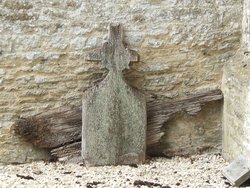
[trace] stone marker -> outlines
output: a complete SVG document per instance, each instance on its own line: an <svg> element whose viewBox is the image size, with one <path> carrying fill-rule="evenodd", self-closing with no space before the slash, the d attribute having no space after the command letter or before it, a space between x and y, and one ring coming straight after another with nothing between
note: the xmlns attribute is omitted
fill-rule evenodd
<svg viewBox="0 0 250 188"><path fill-rule="evenodd" d="M125 47L123 43L123 33L120 25L116 26L111 25L109 29L109 38L108 42L104 43L101 49L95 50L86 55L86 60L97 61L101 61L109 71L105 79L95 88L87 92L83 98L82 121L82 155L87 166L105 165L134 164L143 163L145 159L146 139L146 102L145 97L125 82L122 72L125 68L129 68L129 62L137 62L139 58L137 53Z"/></svg>
<svg viewBox="0 0 250 188"><path fill-rule="evenodd" d="M230 164L223 170L223 174L230 182L233 186L239 186L243 184L245 182L250 178L250 159L246 157L242 156L239 157L239 158L235 160Z"/></svg>

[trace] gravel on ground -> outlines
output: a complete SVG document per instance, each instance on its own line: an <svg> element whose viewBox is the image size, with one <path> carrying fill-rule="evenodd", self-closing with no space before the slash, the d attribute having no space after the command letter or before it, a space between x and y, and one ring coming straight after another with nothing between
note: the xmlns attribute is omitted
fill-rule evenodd
<svg viewBox="0 0 250 188"><path fill-rule="evenodd" d="M34 162L29 164L13 165L0 165L0 188L38 188L42 187L55 188L70 188L85 187L89 188L98 187L112 187L116 188L125 187L148 187L179 188L183 187L198 188L206 188L210 187L217 188L231 187L227 180L222 176L222 170L228 163L222 158L220 154L205 154L186 157L175 157L170 159L164 158L153 158L146 164L141 165L119 166L90 167L86 167L82 164L77 164L69 163L65 164L58 162Z"/></svg>

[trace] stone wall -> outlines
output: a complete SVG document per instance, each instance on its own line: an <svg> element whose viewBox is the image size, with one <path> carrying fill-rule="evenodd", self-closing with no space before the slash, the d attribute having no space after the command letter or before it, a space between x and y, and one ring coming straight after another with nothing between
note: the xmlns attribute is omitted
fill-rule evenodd
<svg viewBox="0 0 250 188"><path fill-rule="evenodd" d="M250 147L249 149L250 141L250 128L249 130L250 122L249 120L250 114L249 108L250 104L250 73L250 67L249 65L250 59L248 56L244 55L242 51L239 51L237 55L226 65L224 69L223 88L224 97L223 120L223 154L226 159L230 161L236 158L242 154L250 156Z"/></svg>
<svg viewBox="0 0 250 188"><path fill-rule="evenodd" d="M239 157L239 155L244 155L250 158L250 91L250 64L249 66L250 58L250 28L249 24L250 18L250 1L244 0L243 3L242 35L242 47L238 50L237 54L233 57L229 63L225 64L224 69L223 80L222 87L224 95L223 126L223 153L224 157L228 160L232 160Z"/></svg>
<svg viewBox="0 0 250 188"><path fill-rule="evenodd" d="M222 68L234 54L240 45L241 34L242 0L166 0L162 1L154 0L124 0L108 1L86 0L82 1L70 0L55 0L51 1L43 0L0 0L0 134L0 162L22 162L45 157L46 152L32 148L29 144L25 144L12 134L10 127L20 118L31 116L49 109L72 104L80 104L83 91L92 86L106 75L106 71L97 63L84 61L85 52L94 48L100 47L107 34L107 27L110 22L119 22L125 27L125 41L140 54L140 62L131 64L131 70L126 71L126 77L131 84L146 93L155 95L170 101L174 99L178 100L211 90L220 89L222 74ZM211 106L213 113L217 113Z"/></svg>

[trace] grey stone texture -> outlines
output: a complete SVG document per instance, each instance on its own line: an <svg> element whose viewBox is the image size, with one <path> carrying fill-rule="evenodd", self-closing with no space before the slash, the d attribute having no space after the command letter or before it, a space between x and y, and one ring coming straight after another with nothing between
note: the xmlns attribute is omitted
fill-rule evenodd
<svg viewBox="0 0 250 188"><path fill-rule="evenodd" d="M248 157L242 156L240 156L236 159L226 167L223 170L223 174L230 182L234 187L238 187L240 186L250 178L250 160ZM243 187L245 187L244 185Z"/></svg>
<svg viewBox="0 0 250 188"><path fill-rule="evenodd" d="M224 95L223 120L223 152L224 158L231 161L237 158L241 155L250 158L250 128L249 130L250 122L250 59L250 36L250 29L249 25L250 15L250 3L248 0L244 0L243 3L242 35L242 48L239 49L236 54L229 62L225 64L223 77L222 84L222 88Z"/></svg>
<svg viewBox="0 0 250 188"><path fill-rule="evenodd" d="M250 87L250 64L249 66L250 59L248 55L243 53L243 51L239 51L231 61L226 65L224 69L223 84L224 101L223 114L223 154L226 159L230 161L234 160L240 155L242 155L250 157L250 133L249 129L250 121Z"/></svg>
<svg viewBox="0 0 250 188"><path fill-rule="evenodd" d="M108 1L88 0L79 1L73 0L35 0L31 1L25 0L0 0L0 134L0 162L6 163L15 162L26 162L30 159L39 159L44 157L43 151L39 152L28 145L18 140L12 133L10 128L17 119L30 116L50 109L71 104L80 104L82 99L83 91L91 87L104 78L107 72L100 63L84 61L84 56L87 51L99 47L103 40L107 38L106 30L110 22L121 23L125 29L125 41L133 48L137 50L141 57L139 63L130 63L131 70L125 72L128 82L140 90L160 96L170 101L174 99L178 100L199 93L220 88L221 84L223 67L234 54L240 46L241 34L242 0L166 0L162 1L154 0L112 0Z"/></svg>
<svg viewBox="0 0 250 188"><path fill-rule="evenodd" d="M249 23L250 17L250 1L244 0L243 3L243 11L242 28L242 37L243 51L248 52L250 52L250 27Z"/></svg>

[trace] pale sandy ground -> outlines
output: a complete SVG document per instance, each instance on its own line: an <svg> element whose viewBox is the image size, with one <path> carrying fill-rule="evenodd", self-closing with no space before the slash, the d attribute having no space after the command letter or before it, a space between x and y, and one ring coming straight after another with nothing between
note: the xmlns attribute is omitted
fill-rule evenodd
<svg viewBox="0 0 250 188"><path fill-rule="evenodd" d="M148 164L131 166L116 166L94 167L85 167L81 164L64 164L56 162L57 163L34 162L30 164L14 165L0 166L0 188L34 188L47 187L56 188L99 187L153 187L178 188L182 187L199 188L204 188L208 187L219 188L230 187L227 181L222 174L222 170L227 164L219 154L205 154L186 158L180 157L176 157L171 159L161 158L152 158ZM133 185L136 184L142 184L142 181L147 181L146 185Z"/></svg>

